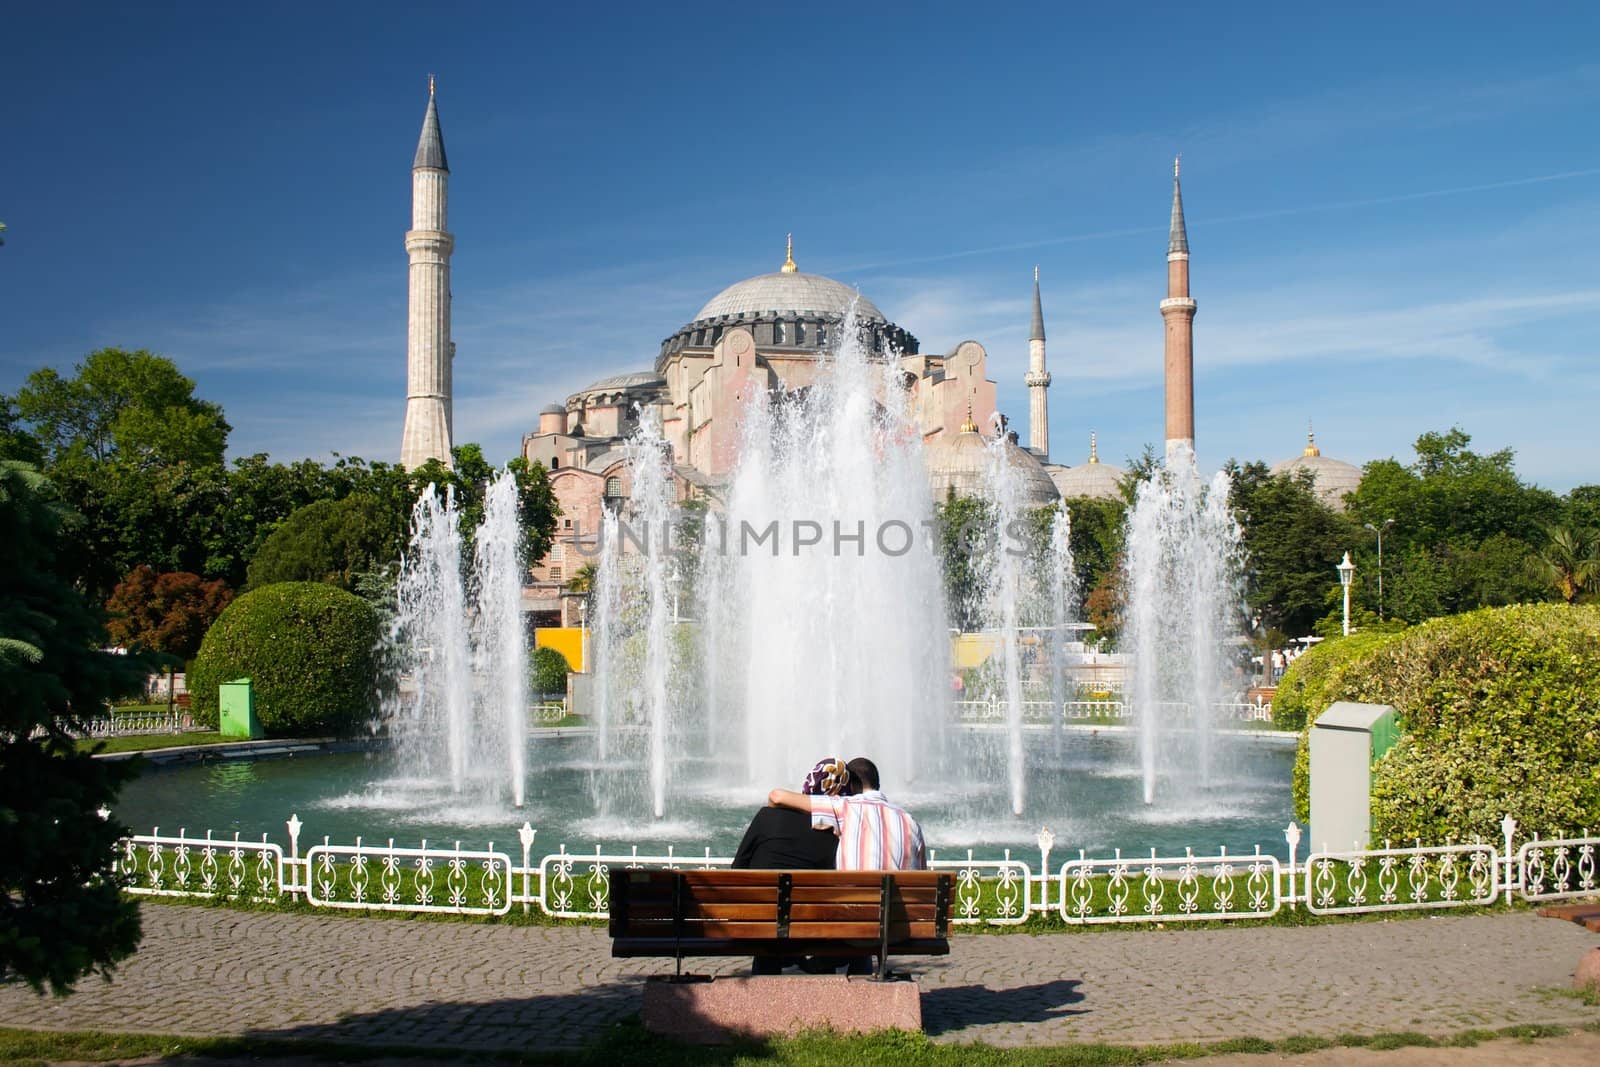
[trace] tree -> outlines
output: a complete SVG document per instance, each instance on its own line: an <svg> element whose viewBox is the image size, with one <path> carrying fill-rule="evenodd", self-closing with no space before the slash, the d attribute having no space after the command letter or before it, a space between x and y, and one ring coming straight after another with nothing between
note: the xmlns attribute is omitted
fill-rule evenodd
<svg viewBox="0 0 1600 1067"><path fill-rule="evenodd" d="M1532 569L1541 580L1555 588L1563 602L1569 605L1575 604L1582 593L1593 590L1600 581L1600 533L1592 529L1575 529L1563 526L1548 526L1544 528L1545 543L1533 561Z"/></svg>
<svg viewBox="0 0 1600 1067"><path fill-rule="evenodd" d="M1352 526L1317 497L1309 475L1272 474L1263 462L1239 465L1231 460L1227 468L1231 480L1230 503L1240 524L1246 557L1247 601L1264 626L1296 635L1308 633L1323 611L1323 605L1343 552L1357 540Z"/></svg>
<svg viewBox="0 0 1600 1067"><path fill-rule="evenodd" d="M987 552L993 523L989 504L979 498L952 496L934 509L947 607L952 625L962 630L972 630L981 624L980 615L983 576L976 562Z"/></svg>
<svg viewBox="0 0 1600 1067"><path fill-rule="evenodd" d="M431 483L442 493L447 487L453 488L464 542L468 544L482 520L487 487L498 472L485 458L479 445L468 443L452 449L453 469L447 468L435 458L409 472L413 489L418 496ZM549 553L560 512L543 466L518 456L505 465L516 477L523 538L523 559L529 566Z"/></svg>
<svg viewBox="0 0 1600 1067"><path fill-rule="evenodd" d="M10 396L0 395L0 459L20 460L37 466L43 459L43 450L36 438L22 427L16 409L15 401Z"/></svg>
<svg viewBox="0 0 1600 1067"><path fill-rule="evenodd" d="M598 567L593 563L585 563L574 572L566 584L569 592L581 595L588 595L592 593L598 579Z"/></svg>
<svg viewBox="0 0 1600 1067"><path fill-rule="evenodd" d="M1529 571L1540 527L1558 522L1572 504L1543 489L1524 483L1515 473L1509 448L1485 455L1470 450L1470 436L1458 428L1442 433L1424 433L1415 442L1415 461L1407 466L1391 458L1367 464L1360 487L1348 497L1350 517L1358 524L1395 522L1385 535L1385 607L1406 618L1420 620L1474 609L1548 597ZM1364 539L1354 554L1359 574L1376 573L1375 542ZM1363 608L1376 608L1376 583L1366 582L1360 592Z"/></svg>
<svg viewBox="0 0 1600 1067"><path fill-rule="evenodd" d="M113 803L122 784L136 771L130 764L98 760L78 751L57 717L86 718L107 699L137 689L139 664L98 650L105 636L99 617L58 568L54 546L67 535L72 517L47 480L28 464L0 460L0 542L7 548L7 565L0 569L0 858L0 982L24 981L38 991L68 992L82 975L108 972L137 946L140 932L137 905L121 899L119 875L112 869L116 843L130 831L112 818L101 819L96 811Z"/></svg>
<svg viewBox="0 0 1600 1067"><path fill-rule="evenodd" d="M403 517L385 509L379 499L357 493L339 500L318 500L295 511L268 537L248 567L248 580L251 587L281 582L306 581L326 582L353 592L359 575L382 570L398 560L405 535Z"/></svg>
<svg viewBox="0 0 1600 1067"><path fill-rule="evenodd" d="M194 382L180 373L173 361L141 349L134 352L108 348L93 352L76 366L70 379L49 367L31 373L16 398L18 409L42 443L50 468L76 458L102 462L114 459L136 466L175 464L220 465L229 429L218 405L193 397Z"/></svg>
<svg viewBox="0 0 1600 1067"><path fill-rule="evenodd" d="M136 646L186 660L195 655L207 630L232 600L233 594L221 580L206 581L191 572L158 573L151 566L143 565L130 572L116 588L106 605L111 617L107 630L113 641L124 646Z"/></svg>
<svg viewBox="0 0 1600 1067"><path fill-rule="evenodd" d="M1120 565L1127 511L1126 505L1120 501L1086 498L1071 498L1061 503L1071 516L1071 544L1079 592L1085 599L1099 586L1109 572Z"/></svg>

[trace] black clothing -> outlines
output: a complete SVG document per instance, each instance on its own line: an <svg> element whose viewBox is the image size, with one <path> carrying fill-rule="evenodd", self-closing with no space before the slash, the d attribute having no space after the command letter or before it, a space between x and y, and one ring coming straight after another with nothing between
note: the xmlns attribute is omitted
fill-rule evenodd
<svg viewBox="0 0 1600 1067"><path fill-rule="evenodd" d="M839 837L830 830L812 829L810 814L791 809L768 806L758 811L753 818L737 850L732 867L748 869L835 869Z"/></svg>

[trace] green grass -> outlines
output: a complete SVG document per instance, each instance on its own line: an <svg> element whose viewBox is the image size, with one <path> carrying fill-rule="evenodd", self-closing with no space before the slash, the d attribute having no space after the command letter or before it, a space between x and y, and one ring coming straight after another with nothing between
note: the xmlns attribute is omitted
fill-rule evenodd
<svg viewBox="0 0 1600 1067"><path fill-rule="evenodd" d="M78 751L87 752L98 751L109 753L144 751L195 745L213 745L239 742L242 738L224 737L213 731L194 731L174 734L168 733L126 736L100 739L86 738L76 741Z"/></svg>
<svg viewBox="0 0 1600 1067"><path fill-rule="evenodd" d="M530 724L533 729L542 729L568 727L580 727L590 725L588 718L584 716L569 713L558 720L550 722L535 721Z"/></svg>
<svg viewBox="0 0 1600 1067"><path fill-rule="evenodd" d="M40 1063L51 1061L109 1062L136 1057L163 1056L276 1058L299 1057L316 1061L349 1062L380 1058L425 1058L466 1063L485 1062L610 1067L615 1064L643 1062L688 1067L770 1064L785 1067L835 1067L840 1064L978 1067L997 1063L1025 1067L1092 1067L1145 1064L1234 1053L1298 1054L1336 1047L1362 1047L1381 1051L1409 1047L1467 1047L1494 1040L1528 1041L1562 1036L1572 1031L1565 1027L1526 1025L1494 1030L1472 1030L1441 1038L1415 1033L1384 1033L1333 1037L1297 1036L1274 1041L1249 1036L1220 1042L1149 1045L1073 1044L1005 1050L982 1044L937 1044L923 1034L889 1031L857 1037L814 1032L787 1039L736 1042L720 1047L687 1046L647 1033L634 1019L610 1027L598 1040L576 1051L514 1051L491 1053L411 1046L383 1046L265 1038L202 1038L86 1032L58 1032L0 1028L0 1063Z"/></svg>

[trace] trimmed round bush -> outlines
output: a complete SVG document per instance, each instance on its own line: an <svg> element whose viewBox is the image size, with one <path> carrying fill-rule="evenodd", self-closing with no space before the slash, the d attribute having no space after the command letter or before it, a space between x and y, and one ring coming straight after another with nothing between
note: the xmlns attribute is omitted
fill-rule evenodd
<svg viewBox="0 0 1600 1067"><path fill-rule="evenodd" d="M189 672L192 713L197 723L215 728L218 721L218 684L243 676L253 679L256 713L270 736L291 736L349 733L374 714L378 620L373 608L359 597L324 583L292 582L262 586L237 598L208 630Z"/></svg>
<svg viewBox="0 0 1600 1067"><path fill-rule="evenodd" d="M556 649L547 647L535 647L530 654L531 663L530 690L536 694L565 694L570 666L564 655Z"/></svg>
<svg viewBox="0 0 1600 1067"><path fill-rule="evenodd" d="M1525 833L1568 831L1600 825L1600 606L1527 605L1489 609L1433 620L1380 645L1344 669L1330 697L1394 705L1405 729L1404 737L1376 764L1372 800L1375 838L1396 840L1499 839L1499 820L1509 812ZM1303 812L1307 791L1297 774L1296 807Z"/></svg>

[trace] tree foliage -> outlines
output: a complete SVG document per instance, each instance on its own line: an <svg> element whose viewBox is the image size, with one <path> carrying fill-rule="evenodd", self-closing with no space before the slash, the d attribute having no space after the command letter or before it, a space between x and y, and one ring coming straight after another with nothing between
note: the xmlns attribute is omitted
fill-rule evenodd
<svg viewBox="0 0 1600 1067"><path fill-rule="evenodd" d="M1308 633L1319 616L1343 552L1356 540L1350 523L1317 498L1309 475L1272 474L1264 463L1229 464L1230 503L1240 523L1247 562L1247 602L1264 627L1295 635Z"/></svg>
<svg viewBox="0 0 1600 1067"><path fill-rule="evenodd" d="M1537 551L1532 561L1532 569L1536 578L1555 589L1564 603L1573 605L1583 593L1594 591L1600 584L1600 530L1563 526L1548 526L1544 528L1544 543Z"/></svg>
<svg viewBox="0 0 1600 1067"><path fill-rule="evenodd" d="M218 405L193 397L194 381L183 376L172 361L144 350L132 352L108 347L92 353L76 366L70 378L49 367L31 373L15 399L22 418L31 423L52 467L77 457L102 462L115 459L134 466L156 466L183 463L200 466L221 464L229 429Z"/></svg>
<svg viewBox="0 0 1600 1067"><path fill-rule="evenodd" d="M353 592L361 574L381 571L398 560L406 532L400 515L384 507L378 499L364 494L355 494L339 500L319 500L296 510L268 537L249 565L248 582L253 587L281 582L302 581L323 581Z"/></svg>
<svg viewBox="0 0 1600 1067"><path fill-rule="evenodd" d="M498 472L485 458L478 444L466 444L452 449L453 470L434 458L410 472L413 498L432 483L442 493L447 487L453 490L458 509L460 528L467 546L483 518L488 486ZM524 537L522 549L524 561L531 564L543 558L549 552L560 511L543 466L518 456L505 465L515 476L518 489L520 518Z"/></svg>
<svg viewBox="0 0 1600 1067"><path fill-rule="evenodd" d="M139 647L188 660L195 655L207 630L232 600L232 591L220 580L207 581L190 572L159 573L146 565L135 568L119 583L106 605L109 615L108 632L113 642L128 647Z"/></svg>
<svg viewBox="0 0 1600 1067"><path fill-rule="evenodd" d="M1391 458L1367 464L1360 487L1349 496L1349 515L1358 526L1395 521L1384 536L1384 612L1417 621L1482 607L1545 599L1551 595L1529 570L1541 526L1559 519L1565 505L1551 492L1524 483L1515 473L1510 449L1482 455L1469 449L1471 437L1457 427L1445 433L1422 433L1415 445L1415 460L1407 466ZM1377 575L1376 539L1368 534L1354 554L1358 575ZM1352 593L1364 607L1377 610L1377 582L1367 580Z"/></svg>
<svg viewBox="0 0 1600 1067"><path fill-rule="evenodd" d="M239 596L208 631L190 670L191 709L197 722L212 727L218 722L218 684L245 676L254 683L256 711L265 730L274 737L348 733L368 721L375 709L375 648L379 637L376 613L362 598L324 583L294 582L263 586Z"/></svg>
<svg viewBox="0 0 1600 1067"><path fill-rule="evenodd" d="M129 831L113 819L101 819L96 810L112 804L133 767L77 752L70 737L56 725L56 718L92 716L106 699L134 690L138 681L137 664L100 650L104 631L98 616L58 569L55 549L72 521L49 482L28 464L0 460L0 543L7 547L7 565L0 569L0 858L0 982L22 981L63 994L86 973L107 973L136 947L140 934L137 907L121 899L119 878L112 868L115 843ZM36 727L44 727L44 737L31 737Z"/></svg>

